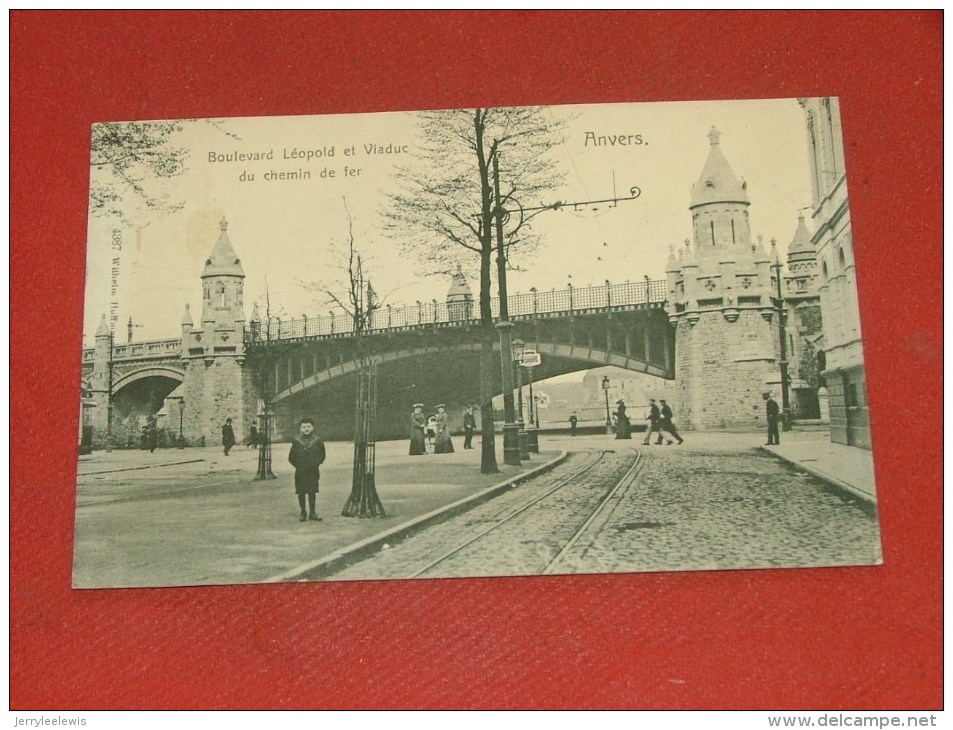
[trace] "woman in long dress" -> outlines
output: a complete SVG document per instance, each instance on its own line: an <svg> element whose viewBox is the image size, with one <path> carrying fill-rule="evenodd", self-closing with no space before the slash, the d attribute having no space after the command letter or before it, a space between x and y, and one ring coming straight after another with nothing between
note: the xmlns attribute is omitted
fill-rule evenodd
<svg viewBox="0 0 953 730"><path fill-rule="evenodd" d="M423 413L423 404L414 404L414 410L411 416L410 447L409 455L421 455L425 454L425 438L424 431L426 423L426 419Z"/></svg>
<svg viewBox="0 0 953 730"><path fill-rule="evenodd" d="M626 414L626 407L624 401L620 400L617 402L616 421L616 439L631 439L631 427L630 422Z"/></svg>
<svg viewBox="0 0 953 730"><path fill-rule="evenodd" d="M442 404L437 406L438 412L436 417L437 425L437 430L435 440L435 453L453 453L454 449L448 424L448 418L445 410L445 406Z"/></svg>

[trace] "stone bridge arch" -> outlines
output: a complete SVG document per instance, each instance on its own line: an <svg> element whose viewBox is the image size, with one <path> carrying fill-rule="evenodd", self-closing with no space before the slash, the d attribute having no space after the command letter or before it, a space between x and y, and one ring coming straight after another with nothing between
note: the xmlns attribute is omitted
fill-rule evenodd
<svg viewBox="0 0 953 730"><path fill-rule="evenodd" d="M119 446L140 446L143 424L154 421L161 430L171 428L170 424L164 423L161 417L157 423L154 418L159 415L167 396L184 381L184 372L173 367L158 365L137 366L129 369L118 365L114 376L112 392L112 431L114 443Z"/></svg>
<svg viewBox="0 0 953 730"><path fill-rule="evenodd" d="M367 345L378 368L378 438L392 438L405 436L405 419L415 401L427 403L427 407L446 402L451 421L459 420L466 403L479 403L480 328L444 327L370 336ZM663 311L653 310L596 316L518 321L514 335L542 354L542 365L534 369L533 377L536 382L555 376L608 365L668 380L674 379L674 345L670 325ZM275 367L275 400L278 438L288 438L292 433L298 418L309 416L316 420L319 431L331 438L349 438L352 430L355 377L360 363L351 337L304 339L289 349ZM499 367L495 367L492 388L497 395L501 392ZM495 363L499 363L499 340L494 338Z"/></svg>
<svg viewBox="0 0 953 730"><path fill-rule="evenodd" d="M114 378L112 389L114 396L119 393L122 389L139 381L152 378L160 378L175 381L176 385L180 384L184 381L185 375L184 371L172 367L164 366L149 366L134 369L123 373L118 377Z"/></svg>

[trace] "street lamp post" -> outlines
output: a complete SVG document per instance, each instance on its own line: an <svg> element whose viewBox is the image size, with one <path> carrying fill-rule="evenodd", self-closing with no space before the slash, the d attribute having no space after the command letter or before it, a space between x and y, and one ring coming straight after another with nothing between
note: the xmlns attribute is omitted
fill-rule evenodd
<svg viewBox="0 0 953 730"><path fill-rule="evenodd" d="M185 447L185 443L183 431L183 421L185 406L184 397L180 397L178 400L180 418L179 429L179 434L177 443L177 447L181 449Z"/></svg>
<svg viewBox="0 0 953 730"><path fill-rule="evenodd" d="M528 450L532 453L539 453L538 432L539 434L538 419L538 415L533 388L533 369L536 365L535 360L524 362L528 374L529 396L528 404L529 412L529 424L527 430L527 436Z"/></svg>
<svg viewBox="0 0 953 730"><path fill-rule="evenodd" d="M525 427L523 408L522 379L521 375L522 361L524 349L524 341L517 339L512 341L512 357L516 372L516 379L518 399L517 422L517 434L520 460L529 460L528 436Z"/></svg>
<svg viewBox="0 0 953 730"><path fill-rule="evenodd" d="M781 270L782 264L780 259L775 252L775 261L771 268L775 270L779 340L780 368L782 404L782 431L791 431L791 418L789 396L789 387L785 321L784 302L782 295L781 278ZM776 247L776 241L772 240L772 248Z"/></svg>
<svg viewBox="0 0 953 730"><path fill-rule="evenodd" d="M610 381L608 376L604 376L601 382L604 393L605 399L606 423L606 434L609 435L612 431L611 419L609 407L609 391Z"/></svg>
<svg viewBox="0 0 953 730"><path fill-rule="evenodd" d="M508 299L506 283L506 259L503 230L503 217L508 214L503 209L500 193L499 168L498 152L493 153L494 192L496 207L494 212L496 233L499 298L499 320L496 325L500 335L501 380L504 408L503 440L504 444L504 464L518 466L521 462L521 450L519 446L518 426L515 418L513 394L512 365L512 333L514 326L508 316Z"/></svg>
<svg viewBox="0 0 953 730"><path fill-rule="evenodd" d="M519 427L514 421L514 408L512 392L512 362L507 362L511 351L513 323L509 321L506 282L506 257L503 227L505 219L509 219L511 211L506 209L500 191L499 148L492 153L494 210L492 216L495 220L499 295L499 317L496 327L500 332L501 380L504 404L504 463L511 465L520 465L520 456L526 451L519 446ZM525 207L511 195L507 195L506 204L514 206L513 212L518 215L517 230L535 216L547 211L556 211L572 208L577 210L579 206L607 203L614 208L619 202L639 199L641 192L640 187L632 186L628 196L586 201L568 202L558 201L551 204ZM570 292L570 307L572 308L572 296ZM527 454L521 458L529 458Z"/></svg>

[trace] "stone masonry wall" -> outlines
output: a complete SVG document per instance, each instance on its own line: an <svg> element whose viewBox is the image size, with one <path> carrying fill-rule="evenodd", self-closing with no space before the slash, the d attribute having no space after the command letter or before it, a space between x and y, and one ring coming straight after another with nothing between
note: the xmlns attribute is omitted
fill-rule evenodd
<svg viewBox="0 0 953 730"><path fill-rule="evenodd" d="M184 416L184 436L190 443L204 437L206 446L221 444L221 428L226 418L231 418L237 442L242 442L250 424L248 410L246 406L246 389L243 382L244 371L235 358L220 358L207 365L204 359L197 358L190 360L183 385L186 406Z"/></svg>
<svg viewBox="0 0 953 730"><path fill-rule="evenodd" d="M740 429L749 430L765 427L765 409L762 395L767 383L778 380L774 350L776 337L769 323L756 310L742 310L735 322L729 322L719 309L701 313L698 322L693 326L683 319L676 329L676 372L680 401L679 418L688 426L697 430Z"/></svg>

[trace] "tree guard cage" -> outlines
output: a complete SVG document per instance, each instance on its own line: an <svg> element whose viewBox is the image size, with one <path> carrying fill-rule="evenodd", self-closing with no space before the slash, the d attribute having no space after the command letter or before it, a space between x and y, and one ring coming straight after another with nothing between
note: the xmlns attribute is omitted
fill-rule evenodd
<svg viewBox="0 0 953 730"><path fill-rule="evenodd" d="M375 473L375 454L376 446L373 436L373 424L376 405L376 366L372 364L364 364L357 376L357 384L352 491L342 511L344 517L387 517L376 490Z"/></svg>
<svg viewBox="0 0 953 730"><path fill-rule="evenodd" d="M272 459L271 428L272 416L268 411L267 403L259 417L259 432L258 437L259 441L258 460L258 469L254 481L276 479L275 475L272 471Z"/></svg>

